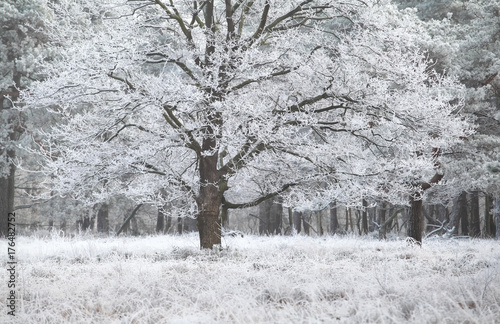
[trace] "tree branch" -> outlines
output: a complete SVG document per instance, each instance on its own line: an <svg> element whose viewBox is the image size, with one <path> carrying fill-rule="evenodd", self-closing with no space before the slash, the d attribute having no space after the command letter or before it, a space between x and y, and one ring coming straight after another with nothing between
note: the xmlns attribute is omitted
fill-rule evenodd
<svg viewBox="0 0 500 324"><path fill-rule="evenodd" d="M223 203L227 208L231 209L235 209L251 207L259 205L262 202L266 200L274 197L284 192L289 189L289 188L297 185L297 183L289 183L291 184L286 184L276 191L268 194L257 199L251 202L238 204L231 203L227 201L223 197Z"/></svg>
<svg viewBox="0 0 500 324"><path fill-rule="evenodd" d="M144 206L143 205L142 202L135 207L131 213L126 219L117 232L116 235L117 236L122 232L129 223L131 219L135 216L140 207Z"/></svg>

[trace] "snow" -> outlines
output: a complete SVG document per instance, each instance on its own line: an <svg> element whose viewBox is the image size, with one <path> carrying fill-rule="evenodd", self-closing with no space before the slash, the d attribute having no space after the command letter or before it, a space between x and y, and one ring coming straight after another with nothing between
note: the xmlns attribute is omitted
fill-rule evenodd
<svg viewBox="0 0 500 324"><path fill-rule="evenodd" d="M409 245L403 240L379 241L371 238L347 237L262 237L252 236L224 238L223 249L215 251L199 251L197 235L102 238L84 235L71 238L54 235L50 237L18 237L16 242L18 263L16 323L275 323L497 323L500 318L500 242L487 240L425 240L422 248ZM0 323L8 323L7 308L4 302L0 305ZM5 302L8 293L6 284L1 284L0 297ZM2 253L1 266L6 269L6 253ZM0 280L6 283L7 271L1 271ZM7 251L6 242L1 242L0 250Z"/></svg>

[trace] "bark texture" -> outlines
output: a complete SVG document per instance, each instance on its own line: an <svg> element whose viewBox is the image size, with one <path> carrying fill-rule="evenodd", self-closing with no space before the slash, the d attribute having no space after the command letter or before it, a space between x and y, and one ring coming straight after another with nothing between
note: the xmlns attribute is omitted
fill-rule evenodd
<svg viewBox="0 0 500 324"><path fill-rule="evenodd" d="M408 223L408 236L416 241L420 245L422 244L423 222L423 215L422 211L423 207L423 202L420 194L415 194L411 199L411 204L410 217Z"/></svg>

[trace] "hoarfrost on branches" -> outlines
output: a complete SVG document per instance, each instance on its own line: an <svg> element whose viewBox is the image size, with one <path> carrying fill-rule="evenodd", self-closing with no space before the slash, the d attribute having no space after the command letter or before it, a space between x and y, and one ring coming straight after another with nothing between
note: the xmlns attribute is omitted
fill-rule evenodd
<svg viewBox="0 0 500 324"><path fill-rule="evenodd" d="M46 109L60 117L62 122L45 136L40 148L52 190L94 203L120 192L140 202L180 201L191 210L197 208L202 247L212 246L204 240L204 228L213 228L221 209L249 206L279 194L285 196L285 203L296 208L326 205L333 200L349 205L361 197L375 197L394 202L405 201L415 185L426 181L435 173L440 157L435 151L444 152L470 133L468 122L459 115L461 86L453 80L434 72L413 40L416 36L405 28L406 13L400 13L386 1L349 1L337 4L326 1L193 1L189 2L135 1L63 1L54 9L59 18L53 26L53 43L61 45L61 60L47 68L48 80L33 87L23 98L27 108Z"/></svg>

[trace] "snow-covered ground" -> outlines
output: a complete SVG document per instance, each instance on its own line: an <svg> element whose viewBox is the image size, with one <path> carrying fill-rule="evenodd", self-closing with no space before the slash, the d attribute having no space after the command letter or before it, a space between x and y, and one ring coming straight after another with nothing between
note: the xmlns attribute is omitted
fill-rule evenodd
<svg viewBox="0 0 500 324"><path fill-rule="evenodd" d="M409 246L404 240L381 241L351 237L259 237L249 236L226 239L224 251L199 251L197 235L167 236L104 238L85 236L73 238L18 237L16 243L18 263L16 285L17 300L15 323L293 323L500 323L500 242L483 240L426 240L422 248ZM4 269L0 273L0 323L7 323L12 319L6 306L8 273ZM1 268L7 269L7 245L3 240L0 245Z"/></svg>

